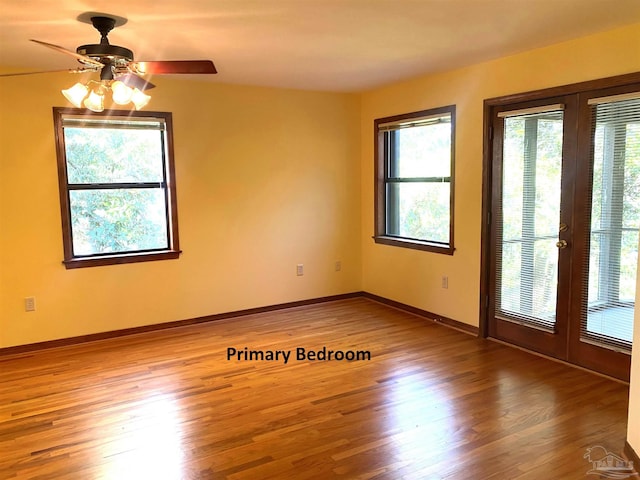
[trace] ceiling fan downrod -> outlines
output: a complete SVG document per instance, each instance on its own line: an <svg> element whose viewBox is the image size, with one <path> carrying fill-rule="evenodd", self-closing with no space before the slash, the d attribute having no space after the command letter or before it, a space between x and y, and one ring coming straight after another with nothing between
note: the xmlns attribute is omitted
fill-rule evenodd
<svg viewBox="0 0 640 480"><path fill-rule="evenodd" d="M101 35L101 44L109 44L108 37L109 32L115 27L115 19L110 17L100 16L95 16L91 18L92 24Z"/></svg>

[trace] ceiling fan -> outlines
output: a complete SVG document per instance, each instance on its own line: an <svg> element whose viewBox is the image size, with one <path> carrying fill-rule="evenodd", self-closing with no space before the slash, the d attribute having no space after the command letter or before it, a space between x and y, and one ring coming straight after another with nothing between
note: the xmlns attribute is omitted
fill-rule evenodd
<svg viewBox="0 0 640 480"><path fill-rule="evenodd" d="M131 102L137 110L147 104L151 97L142 92L156 87L141 76L149 74L157 75L168 74L216 74L217 70L211 60L135 61L133 53L130 49L108 43L108 35L111 30L126 23L127 18L91 12L85 12L78 17L79 21L92 24L101 35L100 43L78 46L75 52L53 44L34 39L30 41L74 57L82 66L76 69L66 70L72 73L99 72L101 81L90 80L86 85L77 82L73 87L62 91L63 95L73 104L78 107L84 106L96 112L104 111L104 94L111 89L113 101L118 104L124 105ZM0 75L5 76L27 75L46 72L26 72Z"/></svg>

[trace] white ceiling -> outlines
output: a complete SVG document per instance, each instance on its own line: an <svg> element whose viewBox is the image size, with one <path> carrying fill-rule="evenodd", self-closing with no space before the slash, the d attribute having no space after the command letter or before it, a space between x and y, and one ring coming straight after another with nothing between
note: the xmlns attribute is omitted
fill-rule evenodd
<svg viewBox="0 0 640 480"><path fill-rule="evenodd" d="M71 50L82 44L99 43L99 34L90 25L76 21L77 16L86 11L108 13L128 18L128 23L114 30L109 36L111 43L133 49L137 60L212 59L220 73L211 79L218 82L335 91L361 91L419 75L463 66L633 23L640 22L640 0L182 0L171 2L164 0L0 0L0 66L28 71L73 68L78 65L74 59L27 41L32 38L56 44Z"/></svg>

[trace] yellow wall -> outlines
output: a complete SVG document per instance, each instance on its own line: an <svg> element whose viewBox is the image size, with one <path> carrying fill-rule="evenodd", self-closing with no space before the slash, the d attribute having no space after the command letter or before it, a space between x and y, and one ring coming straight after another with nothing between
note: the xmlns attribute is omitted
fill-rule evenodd
<svg viewBox="0 0 640 480"><path fill-rule="evenodd" d="M67 74L0 78L0 347L10 346L190 318L225 312L361 290L360 237L359 103L358 95L291 91L155 78L158 88L151 91L153 99L146 109L173 112L180 241L184 254L177 260L66 270L61 263L63 257L52 111L52 106L67 106L59 90L78 79ZM36 296L37 312L24 313L24 297ZM296 277L296 263L305 265L305 276ZM334 272L336 260L342 261L342 271Z"/></svg>
<svg viewBox="0 0 640 480"><path fill-rule="evenodd" d="M483 99L633 72L640 71L640 23L632 26L511 56L461 69L420 78L365 93L362 98L361 134L362 148L362 242L363 290L472 325L478 326L479 310L483 121ZM375 244L371 238L374 232L373 191L373 122L376 118L426 109L456 104L455 211L455 254L450 256ZM440 288L443 274L449 277L448 290Z"/></svg>

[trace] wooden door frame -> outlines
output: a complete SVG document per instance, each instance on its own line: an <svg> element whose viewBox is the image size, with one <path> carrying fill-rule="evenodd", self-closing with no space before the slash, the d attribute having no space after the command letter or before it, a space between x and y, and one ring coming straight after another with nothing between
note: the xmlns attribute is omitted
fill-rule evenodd
<svg viewBox="0 0 640 480"><path fill-rule="evenodd" d="M496 106L492 107L492 182L502 177L502 162L496 162L495 158L502 155L504 123L496 118L494 114L559 104L564 106L562 125L563 132L562 153L562 167L560 205L565 206L565 212L560 211L557 221L569 225L567 232L558 232L559 239L570 234L572 230L572 210L576 147L575 143L567 140L571 138L571 133L577 123L577 100L575 95L563 95ZM487 314L487 335L502 340L510 338L521 347L560 359L566 360L568 335L569 301L557 301L555 331L551 332L497 319L492 325ZM571 275L571 257L561 250L558 254L558 288L556 292L559 298L568 299L570 294L569 290ZM492 262L497 254L489 248L487 262L488 292L495 292L497 270ZM491 205L498 207L491 212L494 219L499 208L502 196L501 184L493 184ZM486 313L494 311L498 297L497 292L488 297ZM489 239L498 239L498 224L493 220L489 226ZM487 242L497 252L498 246Z"/></svg>
<svg viewBox="0 0 640 480"><path fill-rule="evenodd" d="M628 74L538 90L485 99L483 103L483 167L482 184L481 249L479 320L479 337L486 338L489 334L489 307L491 295L490 287L491 229L492 196L493 188L492 182L493 174L493 135L492 128L494 112L497 107L530 101L541 100L551 97L576 94L596 90L640 83L640 71Z"/></svg>

